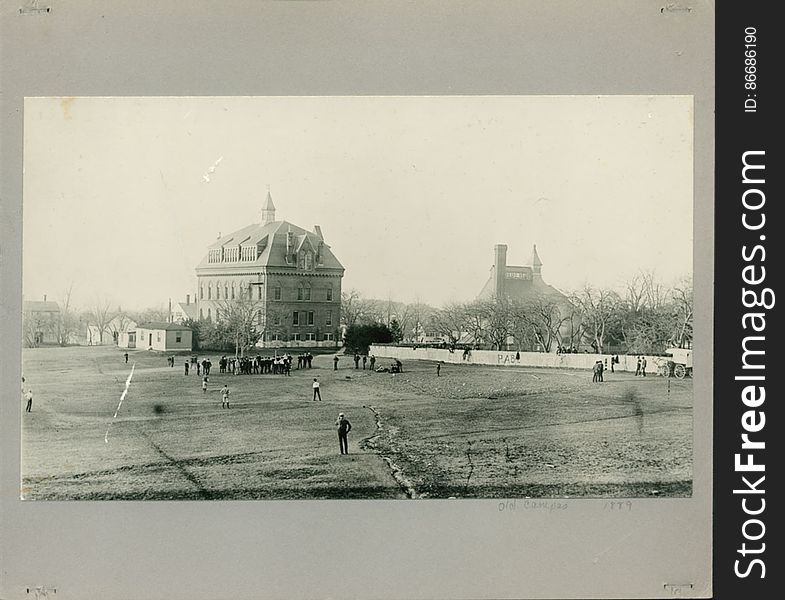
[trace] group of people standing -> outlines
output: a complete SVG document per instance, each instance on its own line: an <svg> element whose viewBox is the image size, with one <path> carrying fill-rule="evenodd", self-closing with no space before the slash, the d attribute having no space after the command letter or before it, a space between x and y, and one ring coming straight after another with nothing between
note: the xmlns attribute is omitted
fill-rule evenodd
<svg viewBox="0 0 785 600"><path fill-rule="evenodd" d="M353 358L355 369L359 369L359 364L362 360L362 369L365 370L369 362L370 363L369 368L373 371L375 367L376 358L373 354L369 355L371 356L365 355L360 356L359 354L355 353ZM335 360L335 365L337 369L337 354L334 360Z"/></svg>

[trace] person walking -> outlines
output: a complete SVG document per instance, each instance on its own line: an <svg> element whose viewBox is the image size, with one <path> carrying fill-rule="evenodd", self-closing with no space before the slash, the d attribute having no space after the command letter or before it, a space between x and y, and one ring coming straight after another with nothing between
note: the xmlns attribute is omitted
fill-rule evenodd
<svg viewBox="0 0 785 600"><path fill-rule="evenodd" d="M184 373L186 376L189 375L189 369L190 365L188 361L186 360L184 363Z"/></svg>
<svg viewBox="0 0 785 600"><path fill-rule="evenodd" d="M371 371L374 371L375 369L376 358L375 355L371 354L370 357L370 362L369 367Z"/></svg>
<svg viewBox="0 0 785 600"><path fill-rule="evenodd" d="M319 383L317 378L315 378L314 377L312 386L313 390L313 401L316 401L318 396L318 400L321 401L320 387L320 383Z"/></svg>
<svg viewBox="0 0 785 600"><path fill-rule="evenodd" d="M33 397L33 393L31 388L28 388L26 392L25 393L26 405L25 412L31 413L32 409Z"/></svg>
<svg viewBox="0 0 785 600"><path fill-rule="evenodd" d="M635 376L639 376L641 371L641 356L638 356L637 360Z"/></svg>
<svg viewBox="0 0 785 600"><path fill-rule="evenodd" d="M646 371L647 361L645 356L641 357L641 374L644 378L646 375Z"/></svg>
<svg viewBox="0 0 785 600"><path fill-rule="evenodd" d="M360 358L359 355L355 354L354 357L354 359L355 369L359 369L359 362Z"/></svg>
<svg viewBox="0 0 785 600"><path fill-rule="evenodd" d="M222 408L229 408L229 398L230 392L228 387L229 386L225 384L221 390L222 402Z"/></svg>
<svg viewBox="0 0 785 600"><path fill-rule="evenodd" d="M348 434L351 430L352 427L350 423L343 413L339 413L338 419L335 424L338 428L338 434L340 450L341 455L348 454Z"/></svg>
<svg viewBox="0 0 785 600"><path fill-rule="evenodd" d="M363 355L362 360L363 370L366 370L367 356L365 355Z"/></svg>
<svg viewBox="0 0 785 600"><path fill-rule="evenodd" d="M598 381L600 382L604 382L604 373L605 367L603 362L599 360L598 367Z"/></svg>
<svg viewBox="0 0 785 600"><path fill-rule="evenodd" d="M437 377L440 377L441 362L437 363L436 373Z"/></svg>
<svg viewBox="0 0 785 600"><path fill-rule="evenodd" d="M202 387L203 393L205 393L206 395L208 383L208 377L206 376L204 376L202 382Z"/></svg>
<svg viewBox="0 0 785 600"><path fill-rule="evenodd" d="M334 370L337 371L337 370L339 359L338 355L336 354L333 359L334 365Z"/></svg>
<svg viewBox="0 0 785 600"><path fill-rule="evenodd" d="M124 355L125 362L127 365L129 356L127 352L125 352Z"/></svg>

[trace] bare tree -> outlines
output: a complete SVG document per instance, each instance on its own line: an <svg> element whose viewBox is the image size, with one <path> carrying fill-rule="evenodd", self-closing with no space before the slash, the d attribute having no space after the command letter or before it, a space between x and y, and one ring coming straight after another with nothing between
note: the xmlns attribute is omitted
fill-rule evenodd
<svg viewBox="0 0 785 600"><path fill-rule="evenodd" d="M447 338L450 349L454 349L462 337L464 332L469 329L469 318L467 314L466 305L458 303L451 303L433 312L430 318L430 328L436 333Z"/></svg>
<svg viewBox="0 0 785 600"><path fill-rule="evenodd" d="M267 323L272 322L272 310L268 315L263 312L263 302L253 300L251 294L243 293L238 298L219 301L216 311L216 327L224 342L230 342L235 348L235 356L244 356L250 348L256 345L264 333Z"/></svg>
<svg viewBox="0 0 785 600"><path fill-rule="evenodd" d="M561 331L564 326L570 322L572 316L570 308L565 306L564 302L551 295L538 294L523 302L513 304L513 314L517 314L522 321L527 323L535 339L545 352L550 352L555 342L562 346L562 338Z"/></svg>
<svg viewBox="0 0 785 600"><path fill-rule="evenodd" d="M597 289L587 285L580 291L571 295L571 302L579 308L584 329L584 333L597 353L603 353L606 336L613 322L619 318L620 297L612 290Z"/></svg>
<svg viewBox="0 0 785 600"><path fill-rule="evenodd" d="M63 295L60 307L60 312L57 325L57 336L59 345L65 346L71 341L78 330L79 324L79 320L77 315L73 308L71 300L72 294L73 284L71 283Z"/></svg>
<svg viewBox="0 0 785 600"><path fill-rule="evenodd" d="M644 305L651 309L658 310L668 303L669 297L669 291L667 287L657 280L654 270L640 271L641 286L643 297Z"/></svg>
<svg viewBox="0 0 785 600"><path fill-rule="evenodd" d="M92 336L93 329L98 337L98 343L103 345L104 334L109 331L109 323L114 317L114 313L108 300L104 299L103 301L97 299L89 311L88 335Z"/></svg>
<svg viewBox="0 0 785 600"><path fill-rule="evenodd" d="M352 290L342 293L341 302L341 322L346 328L356 324L379 322L384 319L385 308L379 305L377 301L365 298L356 290Z"/></svg>
<svg viewBox="0 0 785 600"><path fill-rule="evenodd" d="M678 348L692 347L693 331L694 299L692 276L685 276L673 289L674 310L677 321L672 341Z"/></svg>

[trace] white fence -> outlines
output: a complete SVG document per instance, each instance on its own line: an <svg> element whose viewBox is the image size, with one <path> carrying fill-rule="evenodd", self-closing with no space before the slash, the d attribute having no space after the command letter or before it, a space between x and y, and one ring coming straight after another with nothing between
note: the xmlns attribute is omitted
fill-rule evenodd
<svg viewBox="0 0 785 600"><path fill-rule="evenodd" d="M564 354L529 352L474 350L465 358L462 350L456 350L452 353L446 349L400 347L396 346L372 345L369 352L379 358L397 358L402 361L409 360L418 360L441 361L445 363L490 365L497 366L516 366L585 369L591 369L597 360L603 360L609 370L611 355L599 354ZM615 370L635 372L637 367L637 355L619 355L619 363L613 366ZM646 370L647 374L657 374L659 366L666 363L668 357L656 356L646 356L647 363Z"/></svg>

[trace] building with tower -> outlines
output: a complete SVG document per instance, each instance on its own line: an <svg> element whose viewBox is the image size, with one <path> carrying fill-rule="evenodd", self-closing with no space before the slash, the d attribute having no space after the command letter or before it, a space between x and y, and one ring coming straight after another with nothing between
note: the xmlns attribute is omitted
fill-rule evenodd
<svg viewBox="0 0 785 600"><path fill-rule="evenodd" d="M261 209L261 221L219 238L207 248L207 253L197 267L196 313L199 319L218 321L237 306L254 311L254 324L262 335L259 345L265 347L302 346L335 346L339 339L341 299L341 285L344 269L325 241L321 228L316 224L311 232L284 220L276 220L276 209L269 190Z"/></svg>
<svg viewBox="0 0 785 600"><path fill-rule="evenodd" d="M507 265L507 245L497 243L494 247L494 263L490 270L490 277L479 294L479 298L505 297L511 300L527 300L539 295L552 296L558 298L566 298L560 291L546 283L542 277L542 268L543 264L537 252L536 244L533 247L531 257L528 265L522 266L515 266Z"/></svg>

